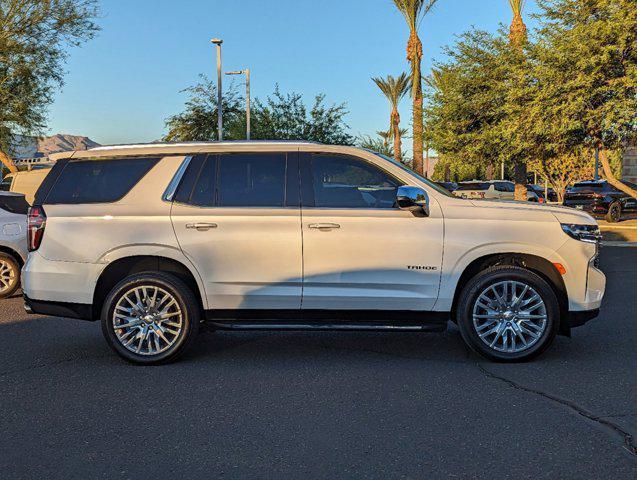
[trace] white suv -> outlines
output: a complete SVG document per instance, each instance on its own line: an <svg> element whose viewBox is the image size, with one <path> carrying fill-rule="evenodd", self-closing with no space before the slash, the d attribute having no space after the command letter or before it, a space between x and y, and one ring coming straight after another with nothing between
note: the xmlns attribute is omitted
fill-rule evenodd
<svg viewBox="0 0 637 480"><path fill-rule="evenodd" d="M547 349L556 335L597 316L605 287L605 276L596 266L599 232L596 222L587 214L566 208L544 207L525 203L479 202L458 198L390 159L358 148L297 142L230 142L105 147L62 155L38 191L29 215L30 253L23 272L24 303L30 312L101 321L105 340L125 359L144 364L172 361L191 344L203 319L217 329L365 329L400 331L443 331L449 319L457 323L465 342L480 354L498 361L517 361L532 358Z"/></svg>
<svg viewBox="0 0 637 480"><path fill-rule="evenodd" d="M494 180L488 181L472 180L474 181L461 182L453 192L454 195L462 198L475 199L489 199L514 200L515 185L513 182L502 180ZM529 187L527 187L526 200L532 202L543 203L537 194Z"/></svg>
<svg viewBox="0 0 637 480"><path fill-rule="evenodd" d="M29 206L25 199L24 195L11 192L0 191L0 299L6 298L12 295L20 287L20 270L27 257L27 211Z"/></svg>

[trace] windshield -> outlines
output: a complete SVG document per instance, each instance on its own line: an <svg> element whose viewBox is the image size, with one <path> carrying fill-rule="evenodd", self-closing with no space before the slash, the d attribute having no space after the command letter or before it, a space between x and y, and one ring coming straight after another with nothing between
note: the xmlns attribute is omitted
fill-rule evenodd
<svg viewBox="0 0 637 480"><path fill-rule="evenodd" d="M371 150L366 150L371 153L384 159L390 162L394 165L400 168L404 171L409 173L414 176L427 185L439 193L448 197L455 197L449 191L439 185L417 173L411 169L407 166L399 162L392 158Z"/></svg>

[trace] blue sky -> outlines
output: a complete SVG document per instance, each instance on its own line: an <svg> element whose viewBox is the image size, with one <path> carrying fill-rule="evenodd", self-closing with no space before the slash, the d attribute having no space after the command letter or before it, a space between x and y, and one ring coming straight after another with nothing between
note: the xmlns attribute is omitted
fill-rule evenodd
<svg viewBox="0 0 637 480"><path fill-rule="evenodd" d="M153 141L165 133L164 122L167 117L181 110L186 96L179 91L197 82L199 72L215 75L214 46L208 42L214 36L224 38L224 71L251 67L253 96L266 97L278 82L283 92L296 91L304 94L308 101L317 93L324 92L331 103L346 102L350 113L346 119L354 135L371 134L388 123L388 105L369 77L397 74L406 69L405 46L408 35L406 24L389 0L102 0L101 32L97 38L81 48L72 50L67 66L66 85L58 95L49 115L50 132L85 135L103 144ZM472 27L495 31L500 23L509 24L511 15L507 0L440 0L421 25L421 36L424 46L424 72L431 67L432 59L443 59L443 46L454 42L454 36ZM409 127L409 102L406 98L401 109L403 127ZM534 0L528 0L527 13L537 11Z"/></svg>

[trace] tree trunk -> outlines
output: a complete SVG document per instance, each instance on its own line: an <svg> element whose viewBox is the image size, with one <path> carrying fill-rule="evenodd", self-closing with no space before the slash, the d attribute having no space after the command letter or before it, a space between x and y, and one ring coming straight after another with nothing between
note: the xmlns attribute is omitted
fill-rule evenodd
<svg viewBox="0 0 637 480"><path fill-rule="evenodd" d="M1 150L0 151L0 163L4 165L11 173L14 173L18 171L17 167L14 164L12 160L6 153Z"/></svg>
<svg viewBox="0 0 637 480"><path fill-rule="evenodd" d="M607 181L616 188L621 191L637 199L637 190L632 188L617 180L613 173L606 151L600 143L599 148L599 158Z"/></svg>
<svg viewBox="0 0 637 480"><path fill-rule="evenodd" d="M430 163L429 150L428 146L424 149L425 153L425 159L424 174L425 178L429 178L428 175L430 167Z"/></svg>
<svg viewBox="0 0 637 480"><path fill-rule="evenodd" d="M422 83L421 65L422 55L422 44L417 34L416 30L411 30L407 48L407 59L411 64L411 72L412 78L411 93L413 101L412 112L413 134L413 168L418 174L423 174L423 106Z"/></svg>
<svg viewBox="0 0 637 480"><path fill-rule="evenodd" d="M519 201L527 201L527 172L526 163L518 160L516 160L514 164L514 175L515 187L514 200Z"/></svg>
<svg viewBox="0 0 637 480"><path fill-rule="evenodd" d="M395 106L391 114L391 125L393 133L394 141L394 157L397 162L402 162L401 141L401 137L399 125L400 123L400 116L398 111Z"/></svg>
<svg viewBox="0 0 637 480"><path fill-rule="evenodd" d="M414 96L413 111L413 156L414 170L420 174L424 174L423 167L423 142L422 138L423 130L423 100L420 82L419 80L416 88L416 92ZM420 65L418 65L418 77L420 77Z"/></svg>
<svg viewBox="0 0 637 480"><path fill-rule="evenodd" d="M493 164L489 164L487 167L486 172L486 179L490 181L493 180L494 180L494 166Z"/></svg>

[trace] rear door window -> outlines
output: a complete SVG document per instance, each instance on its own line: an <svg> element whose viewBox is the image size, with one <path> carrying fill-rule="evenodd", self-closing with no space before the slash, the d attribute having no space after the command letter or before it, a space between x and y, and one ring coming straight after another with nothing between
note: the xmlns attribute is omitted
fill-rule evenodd
<svg viewBox="0 0 637 480"><path fill-rule="evenodd" d="M124 197L150 170L159 160L159 158L120 158L104 160L87 160L69 161L60 174L44 202L50 204L108 203L117 201Z"/></svg>
<svg viewBox="0 0 637 480"><path fill-rule="evenodd" d="M281 207L285 206L286 186L286 155L282 153L238 153L236 154L223 154L219 156L217 200L218 207Z"/></svg>

